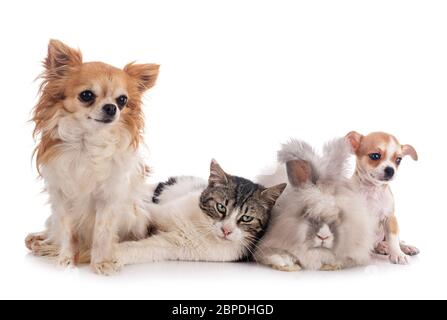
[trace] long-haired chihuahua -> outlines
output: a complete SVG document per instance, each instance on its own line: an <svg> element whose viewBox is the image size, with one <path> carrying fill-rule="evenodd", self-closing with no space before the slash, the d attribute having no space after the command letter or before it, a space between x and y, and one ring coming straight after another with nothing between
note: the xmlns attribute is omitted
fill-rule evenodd
<svg viewBox="0 0 447 320"><path fill-rule="evenodd" d="M81 260L90 262L95 272L106 275L117 271L113 249L114 242L145 237L150 217L144 207L145 179L147 168L138 152L144 123L141 100L144 93L155 84L160 67L155 64L137 64L131 63L120 69L101 62L83 63L81 52L55 40L50 40L48 48L48 54L45 60L39 99L32 118L35 124L34 134L38 141L35 153L38 171L45 183L45 188L49 195L52 213L47 222L45 231L28 235L26 245L35 254L41 256L49 255L57 257L58 264L65 267L75 265Z"/></svg>

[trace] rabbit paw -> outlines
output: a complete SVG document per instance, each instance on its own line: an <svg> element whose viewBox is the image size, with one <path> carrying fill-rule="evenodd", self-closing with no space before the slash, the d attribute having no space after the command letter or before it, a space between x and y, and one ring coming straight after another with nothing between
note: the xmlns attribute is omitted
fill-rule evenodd
<svg viewBox="0 0 447 320"><path fill-rule="evenodd" d="M389 257L390 261L395 264L405 265L408 264L408 259L404 252L399 252L397 253L391 253Z"/></svg>
<svg viewBox="0 0 447 320"><path fill-rule="evenodd" d="M273 269L281 271L290 272L300 271L302 269L297 260L293 257L289 255L285 254L276 254L270 257L271 262L270 265Z"/></svg>
<svg viewBox="0 0 447 320"><path fill-rule="evenodd" d="M121 266L118 261L102 261L100 262L92 263L91 266L94 272L99 275L110 276L120 271L121 267Z"/></svg>
<svg viewBox="0 0 447 320"><path fill-rule="evenodd" d="M405 255L413 256L418 255L420 252L421 251L417 248L413 246L405 244L406 243L402 242L400 243L400 247L403 253L407 254Z"/></svg>
<svg viewBox="0 0 447 320"><path fill-rule="evenodd" d="M76 264L75 257L70 255L63 255L59 257L57 261L57 265L62 268L73 268Z"/></svg>
<svg viewBox="0 0 447 320"><path fill-rule="evenodd" d="M337 271L342 269L342 266L338 264L323 264L321 268L318 270L323 271Z"/></svg>

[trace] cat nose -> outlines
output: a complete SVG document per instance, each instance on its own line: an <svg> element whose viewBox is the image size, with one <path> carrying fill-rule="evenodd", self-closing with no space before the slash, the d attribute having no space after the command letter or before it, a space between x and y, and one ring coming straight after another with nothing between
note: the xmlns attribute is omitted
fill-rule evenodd
<svg viewBox="0 0 447 320"><path fill-rule="evenodd" d="M319 234L316 236L321 240L323 241L328 239L330 237L328 236L323 236Z"/></svg>
<svg viewBox="0 0 447 320"><path fill-rule="evenodd" d="M107 114L109 116L115 116L117 109L117 107L115 105L111 104L108 104L104 105L102 109L103 109L103 112Z"/></svg>
<svg viewBox="0 0 447 320"><path fill-rule="evenodd" d="M232 232L232 230L228 229L230 228L222 227L221 229L225 237L226 235L226 237L229 236Z"/></svg>

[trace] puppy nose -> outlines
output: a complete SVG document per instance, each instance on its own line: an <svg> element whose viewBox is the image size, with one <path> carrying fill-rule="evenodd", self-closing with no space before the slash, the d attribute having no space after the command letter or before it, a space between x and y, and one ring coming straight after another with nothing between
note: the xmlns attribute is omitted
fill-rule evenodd
<svg viewBox="0 0 447 320"><path fill-rule="evenodd" d="M109 116L115 116L117 109L117 107L115 105L111 104L108 104L104 105L102 109L103 109L103 112L107 114Z"/></svg>
<svg viewBox="0 0 447 320"><path fill-rule="evenodd" d="M233 231L228 228L224 227L221 228L221 229L224 235L225 236L229 236L232 232Z"/></svg>
<svg viewBox="0 0 447 320"><path fill-rule="evenodd" d="M324 240L323 241L328 239L330 237L328 236L323 236L318 234L317 236L320 240Z"/></svg>
<svg viewBox="0 0 447 320"><path fill-rule="evenodd" d="M385 171L385 174L387 178L392 178L394 176L395 170L391 167L386 167L384 171Z"/></svg>

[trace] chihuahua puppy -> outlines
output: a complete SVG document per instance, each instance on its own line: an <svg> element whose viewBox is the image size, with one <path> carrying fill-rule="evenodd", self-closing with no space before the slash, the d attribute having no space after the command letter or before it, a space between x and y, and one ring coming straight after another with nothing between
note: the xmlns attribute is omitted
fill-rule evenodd
<svg viewBox="0 0 447 320"><path fill-rule="evenodd" d="M410 145L401 145L395 137L389 134L381 132L376 132L365 136L356 132L351 132L347 134L346 138L357 158L356 169L351 181L358 190L365 196L367 203L373 214L378 220L379 227L376 231L378 236L375 248L376 253L385 255L389 255L390 261L396 264L408 264L407 255L415 255L419 253L418 249L412 246L407 245L399 240L399 229L394 207L394 199L390 188L389 183L395 179L397 171L403 158L408 155L417 162L418 158L416 150Z"/></svg>
<svg viewBox="0 0 447 320"><path fill-rule="evenodd" d="M146 193L145 177L148 171L138 152L144 123L141 102L144 93L155 84L160 66L153 64L137 64L131 63L120 69L101 62L83 63L81 52L55 40L50 40L45 61L39 100L34 110L33 120L35 124L34 136L39 138L35 152L37 168L45 183L45 188L49 195L52 212L44 232L29 235L26 239L26 245L35 254L57 256L59 265L66 267L76 264L82 255L89 262L96 273L109 274L116 271L113 249L115 241L138 239L146 237L149 218L143 199Z"/></svg>

